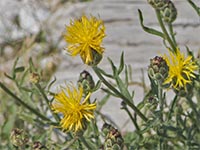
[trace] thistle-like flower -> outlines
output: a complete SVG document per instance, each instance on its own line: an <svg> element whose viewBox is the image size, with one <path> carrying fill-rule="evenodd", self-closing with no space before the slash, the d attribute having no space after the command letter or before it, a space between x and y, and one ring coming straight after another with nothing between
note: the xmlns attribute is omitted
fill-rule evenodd
<svg viewBox="0 0 200 150"><path fill-rule="evenodd" d="M102 56L103 51L104 53L104 48L101 46L103 38L105 37L105 27L102 20L98 20L98 19L92 16L90 17L92 18L87 18L86 16L82 16L81 18L77 20L71 21L69 26L66 26L66 33L64 36L65 39L68 44L67 51L73 56L80 55L84 63L89 65L90 64L96 64L98 63L94 62L93 63L94 59L100 61ZM99 59L96 58L98 57L94 55L98 55L98 56Z"/></svg>
<svg viewBox="0 0 200 150"><path fill-rule="evenodd" d="M76 132L85 128L85 125L86 121L90 121L94 116L93 112L96 108L96 103L91 103L90 105L89 101L90 93L85 97L87 98L82 99L83 95L83 89L81 85L78 90L73 85L71 88L68 86L66 88L62 88L61 92L60 92L54 96L55 98L55 100L52 105L52 109L57 113L61 113L63 116L63 117L60 123L63 130Z"/></svg>
<svg viewBox="0 0 200 150"><path fill-rule="evenodd" d="M184 57L186 56L182 53L181 53L179 49L177 49L176 53L169 52L170 54L170 56L164 55L164 59L166 60L167 64L169 67L169 72L168 76L165 81L164 83L172 83L172 87L177 90L184 88L186 91L186 85L192 83L192 81L195 77L195 69L196 71L198 67L192 59L192 56Z"/></svg>

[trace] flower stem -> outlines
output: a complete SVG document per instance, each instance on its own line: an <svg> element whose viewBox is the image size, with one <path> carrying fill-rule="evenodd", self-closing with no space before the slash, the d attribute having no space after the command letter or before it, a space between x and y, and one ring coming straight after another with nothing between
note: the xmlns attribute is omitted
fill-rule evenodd
<svg viewBox="0 0 200 150"><path fill-rule="evenodd" d="M173 27L171 23L168 23L168 26L171 37L173 42L175 46L176 47L177 47L177 43L175 38L175 34L173 30Z"/></svg>
<svg viewBox="0 0 200 150"><path fill-rule="evenodd" d="M131 119L131 120L133 123L137 131L140 131L140 129L137 123L135 117L134 119L132 115L126 106L123 107L123 108L128 114Z"/></svg>
<svg viewBox="0 0 200 150"><path fill-rule="evenodd" d="M179 97L176 95L173 100L171 105L167 119L168 122L171 118L171 116L174 111L174 109L178 100L179 100Z"/></svg>
<svg viewBox="0 0 200 150"><path fill-rule="evenodd" d="M53 116L56 120L57 121L59 122L60 121L60 117L59 119L58 115L55 114L51 108L49 101L45 93L44 92L44 91L39 83L38 83L36 84L35 84L39 91L42 95L45 100L46 103Z"/></svg>
<svg viewBox="0 0 200 150"><path fill-rule="evenodd" d="M158 97L160 109L161 114L160 112L160 119L162 123L163 121L163 114L164 100L162 94L163 91L161 86L162 85L158 84Z"/></svg>
<svg viewBox="0 0 200 150"><path fill-rule="evenodd" d="M18 97L12 92L1 82L0 83L0 87L8 94L16 100L16 102L17 102L22 105L22 106L26 108L36 115L40 118L44 120L52 123L50 119L43 115L38 111L22 101L19 97Z"/></svg>
<svg viewBox="0 0 200 150"><path fill-rule="evenodd" d="M165 35L166 40L167 40L171 47L174 53L175 52L176 54L176 47L172 40L171 39L166 29L161 17L160 12L159 10L155 10L156 12L157 18L159 23L164 35Z"/></svg>
<svg viewBox="0 0 200 150"><path fill-rule="evenodd" d="M99 69L95 66L92 67L94 71L101 81L111 90L117 95L128 105L134 110L136 114L140 116L142 120L143 119L146 123L148 120L140 111L135 105L130 102L133 101L129 99L122 94L114 87L106 80L105 79L101 74L99 71Z"/></svg>
<svg viewBox="0 0 200 150"><path fill-rule="evenodd" d="M101 137L98 135L100 135L96 121L97 120L92 120L92 124L93 130L95 134L94 133L95 144L97 145L101 145L101 141L99 137Z"/></svg>

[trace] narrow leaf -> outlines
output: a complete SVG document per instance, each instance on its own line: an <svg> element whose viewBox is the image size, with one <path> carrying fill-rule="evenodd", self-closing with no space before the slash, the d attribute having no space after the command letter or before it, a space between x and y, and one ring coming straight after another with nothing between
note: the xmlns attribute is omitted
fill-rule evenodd
<svg viewBox="0 0 200 150"><path fill-rule="evenodd" d="M139 16L141 27L142 25L143 30L147 32L148 33L159 36L164 39L164 34L163 33L152 28L147 28L149 27L144 26L143 21L143 17L142 12L138 9Z"/></svg>
<svg viewBox="0 0 200 150"><path fill-rule="evenodd" d="M103 70L102 69L97 67L98 71L105 76L113 79L113 76L112 75L107 73Z"/></svg>
<svg viewBox="0 0 200 150"><path fill-rule="evenodd" d="M125 82L126 88L128 88L129 80L128 82L129 79L128 74L128 70L126 65L125 67Z"/></svg>
<svg viewBox="0 0 200 150"><path fill-rule="evenodd" d="M32 58L29 59L30 72L35 72L36 70L34 66Z"/></svg>
<svg viewBox="0 0 200 150"><path fill-rule="evenodd" d="M98 80L93 90L93 92L97 91L100 87L101 86L101 82L102 81Z"/></svg>
<svg viewBox="0 0 200 150"><path fill-rule="evenodd" d="M25 67L21 66L22 67L18 67L14 69L15 74L19 72L23 72L25 69Z"/></svg>
<svg viewBox="0 0 200 150"><path fill-rule="evenodd" d="M99 108L99 111L102 107L103 106L106 104L110 97L110 94L108 94L104 96L98 104Z"/></svg>
<svg viewBox="0 0 200 150"><path fill-rule="evenodd" d="M186 47L188 55L192 56L193 62L195 58L193 53L189 48L187 45Z"/></svg>
<svg viewBox="0 0 200 150"><path fill-rule="evenodd" d="M113 97L118 97L116 94L107 89L103 88L101 88L103 91L110 95L115 96Z"/></svg>
<svg viewBox="0 0 200 150"><path fill-rule="evenodd" d="M54 77L54 80L50 82L50 83L47 88L48 90L49 91L51 87L56 81L56 77Z"/></svg>
<svg viewBox="0 0 200 150"><path fill-rule="evenodd" d="M116 78L115 76L115 79L117 83L118 87L120 91L127 99L131 100L132 98L129 92L127 87L126 86L120 78L118 75Z"/></svg>
<svg viewBox="0 0 200 150"><path fill-rule="evenodd" d="M18 62L19 59L18 56L14 63L12 70L12 77L14 80L16 76L15 71L16 66Z"/></svg>
<svg viewBox="0 0 200 150"><path fill-rule="evenodd" d="M110 62L112 69L114 77L116 74L117 76L117 69L113 62L109 57L108 60Z"/></svg>
<svg viewBox="0 0 200 150"><path fill-rule="evenodd" d="M119 74L123 71L124 65L124 52L122 52L120 59L120 65L118 69L118 74Z"/></svg>
<svg viewBox="0 0 200 150"><path fill-rule="evenodd" d="M190 4L195 10L200 17L200 7L199 7L193 2L191 1L193 0L188 0L188 1Z"/></svg>
<svg viewBox="0 0 200 150"><path fill-rule="evenodd" d="M4 74L5 76L11 80L14 80L14 78L5 73Z"/></svg>

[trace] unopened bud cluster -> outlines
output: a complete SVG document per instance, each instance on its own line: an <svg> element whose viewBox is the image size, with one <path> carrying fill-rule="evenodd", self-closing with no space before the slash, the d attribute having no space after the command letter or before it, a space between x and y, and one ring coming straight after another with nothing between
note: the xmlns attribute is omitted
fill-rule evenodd
<svg viewBox="0 0 200 150"><path fill-rule="evenodd" d="M36 84L40 81L40 77L38 73L31 73L29 79L31 83Z"/></svg>
<svg viewBox="0 0 200 150"><path fill-rule="evenodd" d="M163 19L166 23L172 23L174 20L175 22L175 20L177 16L177 11L174 5L171 1L169 1L167 6L165 7L163 7L165 8L161 10L161 14Z"/></svg>
<svg viewBox="0 0 200 150"><path fill-rule="evenodd" d="M78 82L83 88L84 92L86 95L93 90L93 89L95 85L94 81L92 77L89 73L90 72L88 72L84 70L84 71L80 73L79 79Z"/></svg>
<svg viewBox="0 0 200 150"><path fill-rule="evenodd" d="M162 19L167 23L171 23L176 19L177 15L177 11L172 1L170 0L147 0L149 4L153 5L151 6L158 10L160 10L161 16L162 14Z"/></svg>
<svg viewBox="0 0 200 150"><path fill-rule="evenodd" d="M167 2L170 0L147 0L149 4L151 4L155 9L159 9L159 10L164 8L167 4Z"/></svg>
<svg viewBox="0 0 200 150"><path fill-rule="evenodd" d="M152 59L150 59L150 64L148 68L148 73L149 77L153 79L154 80L156 80L158 84L162 85L164 81L168 76L169 68L166 62L162 57L158 56L157 56Z"/></svg>
<svg viewBox="0 0 200 150"><path fill-rule="evenodd" d="M124 141L119 131L112 126L106 123L103 126L102 130L103 132L106 136L106 137L103 148L105 150L122 150L123 148L123 143Z"/></svg>
<svg viewBox="0 0 200 150"><path fill-rule="evenodd" d="M34 149L32 150L47 150L47 149L41 142L37 141L36 140L33 144L32 148Z"/></svg>
<svg viewBox="0 0 200 150"><path fill-rule="evenodd" d="M16 128L12 130L10 137L11 142L14 146L19 147L20 147L27 144L29 140L27 133L23 130L21 129Z"/></svg>
<svg viewBox="0 0 200 150"><path fill-rule="evenodd" d="M147 100L148 100L147 103L146 103L149 109L150 110L154 111L154 109L155 111L158 105L158 100L156 96L150 95L152 96L149 96Z"/></svg>

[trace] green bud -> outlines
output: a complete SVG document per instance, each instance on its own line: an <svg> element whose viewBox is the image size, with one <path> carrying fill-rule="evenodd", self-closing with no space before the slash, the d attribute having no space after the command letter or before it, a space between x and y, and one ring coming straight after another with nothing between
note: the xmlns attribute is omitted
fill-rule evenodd
<svg viewBox="0 0 200 150"><path fill-rule="evenodd" d="M111 148L112 146L112 140L111 139L107 139L105 143L104 142L104 146L107 150L107 148Z"/></svg>
<svg viewBox="0 0 200 150"><path fill-rule="evenodd" d="M82 84L82 86L84 90L84 92L86 95L94 89L95 85L94 81L92 77L89 73L90 72L88 72L84 70L82 73L81 71L78 82L81 86Z"/></svg>
<svg viewBox="0 0 200 150"><path fill-rule="evenodd" d="M28 135L23 131L25 130L21 129L16 128L12 130L10 137L11 142L14 146L19 147L23 146L27 144L29 140Z"/></svg>
<svg viewBox="0 0 200 150"><path fill-rule="evenodd" d="M150 5L151 3L152 7L154 7L155 9L159 9L159 10L165 7L169 1L170 0L147 0Z"/></svg>
<svg viewBox="0 0 200 150"><path fill-rule="evenodd" d="M105 134L106 132L106 138L104 144L104 146L103 146L105 150L118 150L123 149L123 145L124 141L119 131L110 125L106 123L103 126L102 130Z"/></svg>
<svg viewBox="0 0 200 150"><path fill-rule="evenodd" d="M155 96L152 95L148 97L146 105L147 105L148 109L152 110L156 110L156 109L158 105L158 100L156 96Z"/></svg>
<svg viewBox="0 0 200 150"><path fill-rule="evenodd" d="M150 59L150 66L148 68L148 73L149 77L153 79L154 80L156 80L160 85L161 83L161 86L164 81L168 76L169 68L166 62L162 57L157 56L152 59Z"/></svg>
<svg viewBox="0 0 200 150"><path fill-rule="evenodd" d="M33 150L46 150L47 149L41 142L37 141L34 142L32 148L33 146Z"/></svg>
<svg viewBox="0 0 200 150"><path fill-rule="evenodd" d="M163 20L167 23L172 23L174 20L175 22L175 20L177 16L177 11L174 4L170 1L169 1L168 5L164 7L161 11L161 13Z"/></svg>
<svg viewBox="0 0 200 150"><path fill-rule="evenodd" d="M121 150L121 148L118 144L114 144L112 147L112 150Z"/></svg>
<svg viewBox="0 0 200 150"><path fill-rule="evenodd" d="M39 82L40 80L40 75L37 73L31 73L29 79L31 83L35 84Z"/></svg>
<svg viewBox="0 0 200 150"><path fill-rule="evenodd" d="M104 123L102 128L102 132L103 132L105 136L107 135L112 127L110 124Z"/></svg>

